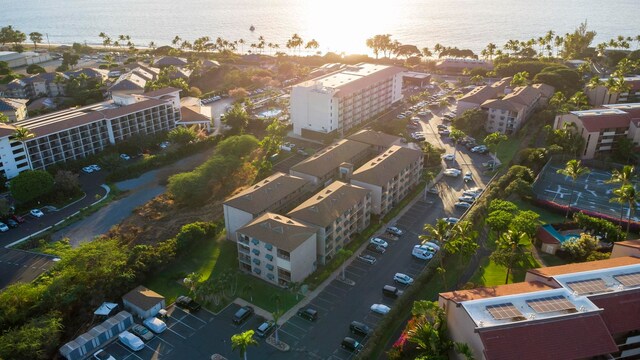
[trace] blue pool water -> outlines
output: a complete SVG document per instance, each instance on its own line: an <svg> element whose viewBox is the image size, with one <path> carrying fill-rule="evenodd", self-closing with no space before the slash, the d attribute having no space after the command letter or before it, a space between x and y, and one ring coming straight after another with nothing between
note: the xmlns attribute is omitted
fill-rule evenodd
<svg viewBox="0 0 640 360"><path fill-rule="evenodd" d="M275 117L279 116L282 112L282 110L278 109L270 109L272 110L267 110L257 113L256 116L260 118L264 118Z"/></svg>

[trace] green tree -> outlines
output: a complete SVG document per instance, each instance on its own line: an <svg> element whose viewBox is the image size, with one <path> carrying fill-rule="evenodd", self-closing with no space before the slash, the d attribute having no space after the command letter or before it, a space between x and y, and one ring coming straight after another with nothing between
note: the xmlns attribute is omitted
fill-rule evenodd
<svg viewBox="0 0 640 360"><path fill-rule="evenodd" d="M442 245L446 242L449 237L451 230L451 225L443 219L438 219L434 225L429 224L425 224L423 229L426 234L424 235L420 235L419 237L422 242L434 241L441 247L441 251L445 251L444 250ZM439 257L440 261L440 265L438 271L442 274L443 280L443 285L446 290L447 286L446 280L444 264L444 252Z"/></svg>
<svg viewBox="0 0 640 360"><path fill-rule="evenodd" d="M197 139L197 133L195 129L195 126L193 127L178 126L170 131L167 135L168 140L174 143L181 145L185 145Z"/></svg>
<svg viewBox="0 0 640 360"><path fill-rule="evenodd" d="M216 153L223 156L230 156L240 158L242 158L252 153L259 145L259 141L252 135L244 134L246 135L233 136L229 137L222 141L217 145Z"/></svg>
<svg viewBox="0 0 640 360"><path fill-rule="evenodd" d="M491 260L498 265L505 266L507 269L505 284L507 284L514 265L526 259L526 251L527 245L530 239L524 232L518 232L511 230L509 230L500 236L496 242L497 248L490 256Z"/></svg>
<svg viewBox="0 0 640 360"><path fill-rule="evenodd" d="M247 112L241 104L236 103L232 107L228 112L223 115L221 119L223 123L231 127L230 134L238 134L243 133L248 125L249 120L249 116Z"/></svg>
<svg viewBox="0 0 640 360"><path fill-rule="evenodd" d="M511 214L516 214L517 210L518 212L518 207L512 202L506 200L498 199L494 199L490 202L488 210L490 214L491 213L500 210L507 212Z"/></svg>
<svg viewBox="0 0 640 360"><path fill-rule="evenodd" d="M610 184L617 184L626 185L631 184L632 181L636 179L637 176L635 172L635 167L632 165L626 165L621 169L614 169L612 172L611 178L604 182Z"/></svg>
<svg viewBox="0 0 640 360"><path fill-rule="evenodd" d="M623 185L619 188L613 190L614 197L610 199L610 202L613 202L621 204L625 204L629 207L628 214L626 232L628 237L631 219L640 200L640 193L638 193L633 185L629 184L627 185ZM621 206L620 222L622 222L624 206Z"/></svg>
<svg viewBox="0 0 640 360"><path fill-rule="evenodd" d="M280 148L284 141L284 137L286 134L286 128L278 119L273 119L266 129L266 134L260 142L259 144L265 158L269 159L268 158L272 155L278 152Z"/></svg>
<svg viewBox="0 0 640 360"><path fill-rule="evenodd" d="M185 205L202 203L203 199L207 193L206 188L207 184L206 181L199 171L188 172L176 174L170 177L168 181L167 188L168 191L179 204Z"/></svg>
<svg viewBox="0 0 640 360"><path fill-rule="evenodd" d="M30 131L29 129L22 127L17 126L15 131L12 137L14 141L23 142L27 140L35 137L35 134Z"/></svg>
<svg viewBox="0 0 640 360"><path fill-rule="evenodd" d="M596 35L596 31L587 31L587 23L585 20L573 33L564 35L564 46L561 54L564 59L574 59L583 56L585 52L592 42Z"/></svg>
<svg viewBox="0 0 640 360"><path fill-rule="evenodd" d="M582 233L579 238L569 239L562 243L561 249L569 254L572 259L577 262L582 262L586 260L591 254L597 251L598 246L598 239L593 236L586 233Z"/></svg>
<svg viewBox="0 0 640 360"><path fill-rule="evenodd" d="M575 189L575 184L578 178L584 175L586 175L590 172L589 168L581 166L581 161L573 159L567 162L565 168L557 170L557 173L564 175L572 179L573 186ZM573 191L573 187L570 191L570 196L565 217L565 221L567 220L571 207L571 202L572 204L574 189Z"/></svg>
<svg viewBox="0 0 640 360"><path fill-rule="evenodd" d="M54 185L54 179L52 175L43 170L30 170L22 172L11 180L10 185L11 194L18 202L28 202L39 198L50 193Z"/></svg>
<svg viewBox="0 0 640 360"><path fill-rule="evenodd" d="M43 36L41 33L37 32L32 32L29 34L29 38L34 45L34 49L37 49L37 45L38 43L42 43L43 37Z"/></svg>
<svg viewBox="0 0 640 360"><path fill-rule="evenodd" d="M457 150L457 146L459 142L460 141L465 138L466 134L463 131L456 128L452 128L450 132L449 137L453 140L454 144L454 154L453 152L454 157L454 161L455 161L455 157Z"/></svg>
<svg viewBox="0 0 640 360"><path fill-rule="evenodd" d="M77 174L67 170L60 170L56 172L54 180L56 190L68 196L72 196L81 192L80 182Z"/></svg>
<svg viewBox="0 0 640 360"><path fill-rule="evenodd" d="M232 344L232 349L239 352L241 357L247 360L247 350L249 346L257 346L260 344L253 338L254 334L254 330L249 330L242 333L233 335L231 338Z"/></svg>
<svg viewBox="0 0 640 360"><path fill-rule="evenodd" d="M278 333L279 327L279 322L280 318L284 315L284 311L282 310L278 310L271 313L271 314L273 318L275 330L274 334L275 338L276 344L280 344L279 337L279 331Z"/></svg>
<svg viewBox="0 0 640 360"><path fill-rule="evenodd" d="M523 71L515 74L514 74L510 84L513 87L524 86L528 85L529 81L529 74L527 71Z"/></svg>
<svg viewBox="0 0 640 360"><path fill-rule="evenodd" d="M502 233L508 229L510 225L513 218L513 214L502 210L495 210L497 211L490 212L485 221L491 230L496 232L498 239L502 234Z"/></svg>
<svg viewBox="0 0 640 360"><path fill-rule="evenodd" d="M529 210L525 210L519 212L511 221L510 225L510 229L518 233L523 233L527 235L530 239L534 237L536 232L539 225L539 221L540 215L533 211Z"/></svg>
<svg viewBox="0 0 640 360"><path fill-rule="evenodd" d="M499 132L495 132L486 136L484 140L485 145L494 152L495 157L498 158L498 148L500 144L501 143L507 140L508 140L507 136Z"/></svg>
<svg viewBox="0 0 640 360"><path fill-rule="evenodd" d="M51 359L50 355L53 354L58 347L61 339L63 326L62 319L59 313L55 312L50 314L34 318L20 327L5 331L0 337L0 358L7 359Z"/></svg>

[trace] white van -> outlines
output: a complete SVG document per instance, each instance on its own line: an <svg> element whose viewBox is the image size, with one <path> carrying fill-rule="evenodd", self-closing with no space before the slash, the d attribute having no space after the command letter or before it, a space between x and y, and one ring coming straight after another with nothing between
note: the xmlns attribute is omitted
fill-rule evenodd
<svg viewBox="0 0 640 360"><path fill-rule="evenodd" d="M142 340L140 338L133 334L127 331L124 331L118 335L119 339L121 343L130 349L134 351L138 351L144 348L144 344Z"/></svg>
<svg viewBox="0 0 640 360"><path fill-rule="evenodd" d="M159 334L166 330L167 328L166 324L161 320L155 317L146 318L143 322L144 325L155 333Z"/></svg>

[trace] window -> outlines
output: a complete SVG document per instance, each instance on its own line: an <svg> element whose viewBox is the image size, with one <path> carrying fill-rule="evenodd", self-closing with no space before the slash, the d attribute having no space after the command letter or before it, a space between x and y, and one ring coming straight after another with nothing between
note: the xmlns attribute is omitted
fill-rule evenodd
<svg viewBox="0 0 640 360"><path fill-rule="evenodd" d="M269 273L268 275L267 273L267 278L271 280L274 280L275 278L274 274Z"/></svg>
<svg viewBox="0 0 640 360"><path fill-rule="evenodd" d="M258 245L259 244L259 240L258 240L254 238L254 239L251 240L254 245Z"/></svg>
<svg viewBox="0 0 640 360"><path fill-rule="evenodd" d="M265 257L266 258L270 261L273 261L273 255L269 254L266 254Z"/></svg>
<svg viewBox="0 0 640 360"><path fill-rule="evenodd" d="M257 257L258 256L260 255L260 251L257 249L252 249L253 255L254 253Z"/></svg>
<svg viewBox="0 0 640 360"><path fill-rule="evenodd" d="M261 261L259 259L255 258L252 260L254 264L259 265L261 264Z"/></svg>
<svg viewBox="0 0 640 360"><path fill-rule="evenodd" d="M266 267L268 270L272 271L274 270L274 266L271 264L267 264Z"/></svg>
<svg viewBox="0 0 640 360"><path fill-rule="evenodd" d="M273 245L266 243L265 244L265 248L270 251L273 249Z"/></svg>
<svg viewBox="0 0 640 360"><path fill-rule="evenodd" d="M261 269L257 268L255 268L253 269L254 273L259 274L257 275L261 274Z"/></svg>

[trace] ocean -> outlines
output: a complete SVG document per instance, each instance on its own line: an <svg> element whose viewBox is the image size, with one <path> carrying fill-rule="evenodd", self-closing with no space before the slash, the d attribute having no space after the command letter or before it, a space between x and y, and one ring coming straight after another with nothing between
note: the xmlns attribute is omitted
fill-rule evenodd
<svg viewBox="0 0 640 360"><path fill-rule="evenodd" d="M283 49L287 40L296 32L305 42L312 39L318 40L320 52L370 53L365 44L366 39L377 34L391 34L392 38L402 43L431 48L436 44L472 49L477 53L491 41L501 47L509 39L525 40L542 36L551 29L560 34L571 32L582 22L587 21L589 29L598 32L593 45L619 35L632 36L640 35L640 0L352 0L113 0L107 1L85 0L0 0L0 26L12 25L27 34L36 31L47 35L50 43L70 44L74 42L100 44L99 32L105 32L114 39L121 35L129 35L135 45L146 46L152 41L159 45L167 45L177 35L190 41L205 35L215 39L219 37L231 41L242 39L247 43L241 49L246 52L262 35L267 43L277 44ZM637 48L635 41L630 48ZM248 30L253 24L255 31Z"/></svg>

